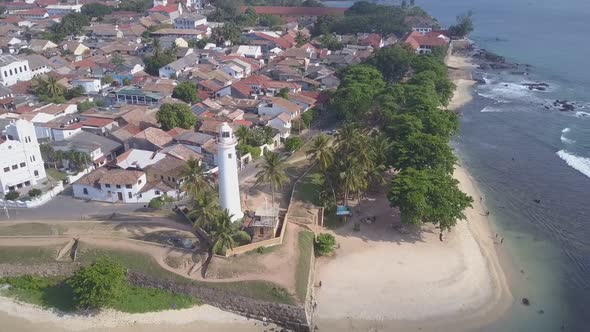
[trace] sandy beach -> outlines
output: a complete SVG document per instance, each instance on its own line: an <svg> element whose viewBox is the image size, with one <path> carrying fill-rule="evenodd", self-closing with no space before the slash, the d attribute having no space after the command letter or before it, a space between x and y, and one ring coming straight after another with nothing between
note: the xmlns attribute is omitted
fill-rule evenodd
<svg viewBox="0 0 590 332"><path fill-rule="evenodd" d="M350 226L354 221L333 232L341 246L334 257L319 259L316 271L316 282L322 280L322 288L316 288L317 309L315 322L322 330L373 331L409 330L432 331L459 331L481 326L495 320L507 310L513 301L497 253L499 244L492 232L486 207L477 186L463 167L457 166L454 176L460 181L460 188L474 198L474 206L466 211L467 221L460 221L454 230L446 235L443 244L438 240L438 231L432 226L424 227L421 233L400 234L393 229L389 223L399 221L399 216L388 205L383 193L375 194L376 199L361 203L356 219L362 218L364 213L377 214L377 220L385 220L372 225L361 225L361 232L354 232ZM448 60L457 89L449 108L455 110L471 100L471 88L474 83L470 78L470 71L473 65L463 57L452 55Z"/></svg>

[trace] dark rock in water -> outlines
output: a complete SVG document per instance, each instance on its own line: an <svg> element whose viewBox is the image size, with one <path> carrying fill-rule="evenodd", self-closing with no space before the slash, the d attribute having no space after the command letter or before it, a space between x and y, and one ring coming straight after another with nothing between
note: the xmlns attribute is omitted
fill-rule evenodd
<svg viewBox="0 0 590 332"><path fill-rule="evenodd" d="M505 63L506 59L502 56L495 54L484 49L481 49L478 53L474 54L474 57L479 58L486 61L497 63Z"/></svg>
<svg viewBox="0 0 590 332"><path fill-rule="evenodd" d="M558 110L563 112L574 111L576 106L574 103L571 103L566 100L560 101L562 100L556 100L553 104L553 106L557 108Z"/></svg>
<svg viewBox="0 0 590 332"><path fill-rule="evenodd" d="M526 87L528 87L529 90L546 91L547 87L549 87L549 84L545 83L523 83L522 85Z"/></svg>
<svg viewBox="0 0 590 332"><path fill-rule="evenodd" d="M516 69L518 66L514 64L501 62L497 62L499 63L491 63L490 66L493 69L499 70L510 69Z"/></svg>
<svg viewBox="0 0 590 332"><path fill-rule="evenodd" d="M526 75L527 73L523 71L513 71L509 74L516 75Z"/></svg>
<svg viewBox="0 0 590 332"><path fill-rule="evenodd" d="M522 298L522 304L526 306L529 306L530 304L530 302L528 298Z"/></svg>
<svg viewBox="0 0 590 332"><path fill-rule="evenodd" d="M480 69L485 70L490 70L491 68L491 66L487 63L481 63L479 66Z"/></svg>
<svg viewBox="0 0 590 332"><path fill-rule="evenodd" d="M539 199L535 199L534 202L538 204L541 202Z"/></svg>
<svg viewBox="0 0 590 332"><path fill-rule="evenodd" d="M538 313L540 314L544 314L544 310L539 310Z"/></svg>
<svg viewBox="0 0 590 332"><path fill-rule="evenodd" d="M482 73L476 72L472 74L472 79L476 81L477 83L482 84L487 84Z"/></svg>

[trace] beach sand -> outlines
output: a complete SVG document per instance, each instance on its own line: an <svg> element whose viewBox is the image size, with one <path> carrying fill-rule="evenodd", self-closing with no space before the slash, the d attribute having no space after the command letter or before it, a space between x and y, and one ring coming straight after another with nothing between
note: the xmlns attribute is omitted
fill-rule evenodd
<svg viewBox="0 0 590 332"><path fill-rule="evenodd" d="M400 219L389 205L382 192L377 194L374 201L363 202L358 209L361 216L377 215L377 224L369 225L361 224L361 232L354 232L350 224L333 232L341 246L334 257L317 259L316 282L322 281L322 288L316 288L315 297L318 304L315 321L321 330L372 331L462 331L482 326L499 318L511 305L512 297L497 252L499 246L493 234L480 192L467 171L459 165L453 175L460 181L460 188L474 199L473 208L467 209L466 214L468 221L460 221L453 231L445 236L444 243L439 241L438 230L431 226L425 226L420 234L400 234L392 229L390 223ZM473 66L467 59L453 55L448 60L457 89L449 108L455 110L471 100L471 87L474 83L470 78L470 71Z"/></svg>

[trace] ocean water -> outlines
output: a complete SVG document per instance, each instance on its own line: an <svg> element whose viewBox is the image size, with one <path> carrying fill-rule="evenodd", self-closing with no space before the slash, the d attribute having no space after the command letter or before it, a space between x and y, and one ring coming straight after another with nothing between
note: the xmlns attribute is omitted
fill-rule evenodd
<svg viewBox="0 0 590 332"><path fill-rule="evenodd" d="M530 75L515 75L508 72L486 72L487 84L477 86L474 91L474 101L462 109L461 133L454 143L454 147L482 190L500 236L506 240L500 249L510 262L508 272L515 301L508 313L497 322L478 331L590 331L590 42L590 0L416 0L417 5L422 6L445 26L453 23L457 14L473 10L476 29L470 36L479 46L507 57L511 62L532 64ZM561 112L547 109L556 99L574 102L577 106L576 112ZM547 91L531 91L521 84L530 82L545 82L550 85ZM520 304L523 297L530 299L530 307ZM329 2L333 5L346 6L353 2Z"/></svg>

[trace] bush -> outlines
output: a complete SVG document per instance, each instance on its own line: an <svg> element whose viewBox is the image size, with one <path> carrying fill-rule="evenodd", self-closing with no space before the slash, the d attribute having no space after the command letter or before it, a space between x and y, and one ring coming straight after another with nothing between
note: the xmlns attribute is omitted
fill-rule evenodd
<svg viewBox="0 0 590 332"><path fill-rule="evenodd" d="M164 201L161 197L157 197L152 199L151 199L148 205L149 208L157 209L161 209L164 205Z"/></svg>
<svg viewBox="0 0 590 332"><path fill-rule="evenodd" d="M358 222L353 225L353 230L358 232L359 230L360 232L360 222L359 224Z"/></svg>
<svg viewBox="0 0 590 332"><path fill-rule="evenodd" d="M88 308L97 309L110 306L118 299L124 287L126 279L124 266L106 257L102 257L88 267L83 267L75 273L71 278L67 280L67 284L72 288L76 305L80 308Z"/></svg>
<svg viewBox="0 0 590 332"><path fill-rule="evenodd" d="M316 255L320 256L324 256L332 253L334 250L336 246L336 240L334 236L330 234L326 233L319 234L315 241L315 249Z"/></svg>
<svg viewBox="0 0 590 332"><path fill-rule="evenodd" d="M285 142L285 146L288 151L293 152L299 149L303 145L303 141L298 137L288 137Z"/></svg>
<svg viewBox="0 0 590 332"><path fill-rule="evenodd" d="M11 200L12 201L16 200L20 197L20 193L16 191L12 190L5 195L5 199L7 200Z"/></svg>
<svg viewBox="0 0 590 332"><path fill-rule="evenodd" d="M40 290L44 288L48 287L49 283L47 279L42 278L35 276L27 275L19 277L7 277L0 279L0 284L8 284L12 287L19 289L26 290Z"/></svg>
<svg viewBox="0 0 590 332"><path fill-rule="evenodd" d="M239 245L245 245L251 243L251 238L249 234L247 232L243 231L238 231L237 233L232 236L233 240Z"/></svg>
<svg viewBox="0 0 590 332"><path fill-rule="evenodd" d="M35 189L31 189L28 193L28 196L32 198L38 197L42 195L42 191L39 189L33 188Z"/></svg>

